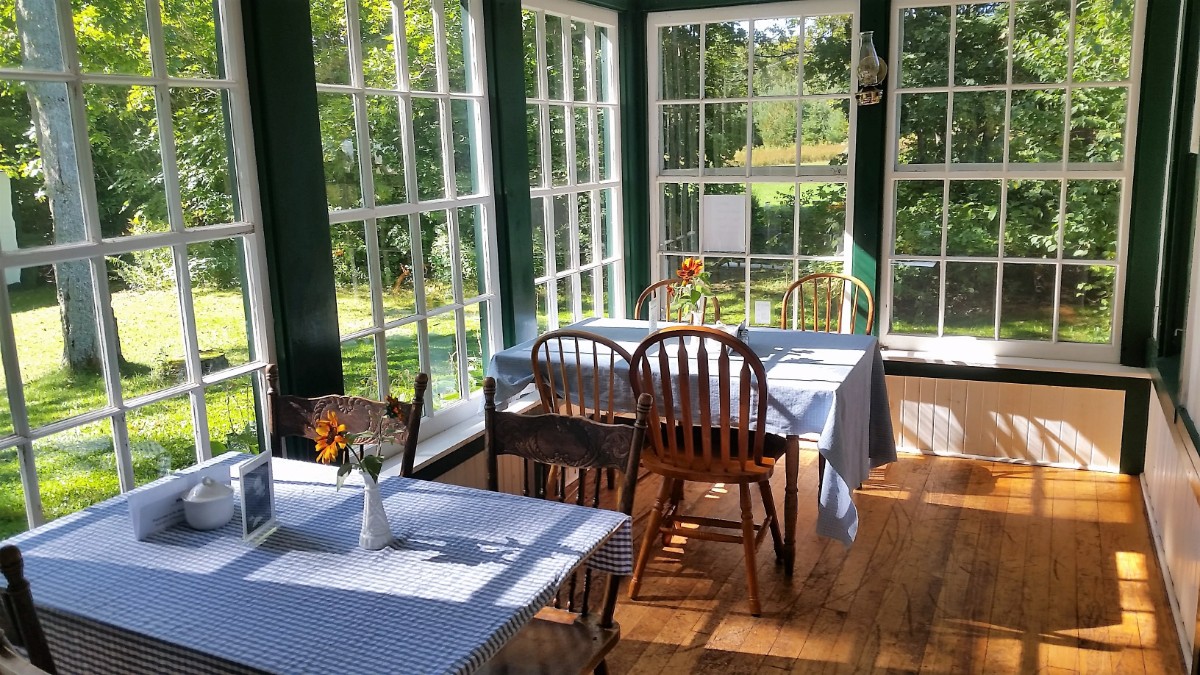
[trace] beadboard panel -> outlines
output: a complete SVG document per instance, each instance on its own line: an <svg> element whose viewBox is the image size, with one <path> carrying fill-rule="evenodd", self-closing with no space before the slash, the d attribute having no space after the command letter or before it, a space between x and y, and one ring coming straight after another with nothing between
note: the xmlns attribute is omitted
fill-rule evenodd
<svg viewBox="0 0 1200 675"><path fill-rule="evenodd" d="M487 489L486 454L481 452L436 478L438 482L482 489ZM520 459L510 456L502 456L498 458L499 484L501 491L514 494L520 494L522 490L522 464Z"/></svg>
<svg viewBox="0 0 1200 675"><path fill-rule="evenodd" d="M975 381L888 375L887 380L893 426L899 448L942 455L959 455L1114 472L1119 470L1125 396L1124 391L1001 382Z"/></svg>
<svg viewBox="0 0 1200 675"><path fill-rule="evenodd" d="M1141 478L1148 512L1162 569L1190 672L1197 667L1194 661L1198 639L1197 624L1200 613L1200 462L1195 449L1156 401L1152 399L1149 420L1145 469Z"/></svg>

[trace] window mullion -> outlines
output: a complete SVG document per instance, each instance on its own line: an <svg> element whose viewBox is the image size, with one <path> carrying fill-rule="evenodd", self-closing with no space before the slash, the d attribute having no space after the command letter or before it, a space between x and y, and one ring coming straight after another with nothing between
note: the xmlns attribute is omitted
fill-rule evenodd
<svg viewBox="0 0 1200 675"><path fill-rule="evenodd" d="M110 406L121 409L123 396L120 375L120 348L107 280L107 269L104 257L94 257L81 262L88 263L95 302L97 329L102 351L102 376L104 380ZM126 427L124 421L124 413L112 416L111 426L114 442L114 449L120 487L123 493L134 487L132 464Z"/></svg>
<svg viewBox="0 0 1200 675"><path fill-rule="evenodd" d="M158 0L147 0L145 4L149 36L152 73L161 82L154 85L154 95L159 136L159 146L170 229L177 232L184 230L185 226L176 152L170 86L165 84L168 74L160 8Z"/></svg>

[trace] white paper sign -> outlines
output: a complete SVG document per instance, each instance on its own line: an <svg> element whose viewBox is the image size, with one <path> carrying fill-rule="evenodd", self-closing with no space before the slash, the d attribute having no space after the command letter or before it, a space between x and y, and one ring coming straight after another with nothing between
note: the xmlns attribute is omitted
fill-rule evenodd
<svg viewBox="0 0 1200 675"><path fill-rule="evenodd" d="M768 325L772 323L771 318L771 305L770 301L763 301L759 300L754 302L754 323L762 325Z"/></svg>
<svg viewBox="0 0 1200 675"><path fill-rule="evenodd" d="M183 498L191 488L200 483L204 477L210 477L215 481L229 485L231 481L228 466L218 465L183 473L171 475L149 486L128 494L126 498L135 539L142 540L160 531L184 522Z"/></svg>
<svg viewBox="0 0 1200 675"><path fill-rule="evenodd" d="M701 216L701 238L704 252L733 252L744 253L746 249L747 215L747 195L706 195L702 197Z"/></svg>

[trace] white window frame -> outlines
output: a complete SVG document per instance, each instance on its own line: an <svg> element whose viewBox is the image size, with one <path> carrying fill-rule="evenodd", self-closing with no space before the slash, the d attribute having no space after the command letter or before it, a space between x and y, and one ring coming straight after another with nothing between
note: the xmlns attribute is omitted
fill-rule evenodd
<svg viewBox="0 0 1200 675"><path fill-rule="evenodd" d="M703 24L787 18L804 18L812 16L851 15L851 64L858 63L860 12L859 3L844 0L807 0L803 1L649 13L646 28L649 132L651 282L673 273L663 267L668 257L740 258L747 262L743 296L747 319L753 319L750 261L757 259L791 260L793 281L800 265L811 262L840 262L844 273L853 274L853 234L858 103L852 97L858 86L857 68L850 67L850 91L846 94L817 94L755 95L752 90L754 73L754 42L752 25L748 45L748 96L733 98L710 98L703 96L704 38ZM702 201L705 184L745 184L790 182L799 186L805 183L833 183L846 185L845 225L840 254L824 255L751 253L751 199L746 199L746 254L705 253L703 227L699 227L697 249L688 251L664 250L661 196L664 184L696 185ZM848 96L850 100L848 132L847 161L845 165L804 165L800 163L800 143L797 137L797 160L795 166L753 168L753 148L748 146L745 168L704 169L704 143L700 142L698 167L694 169L662 169L661 106L675 103L699 104L699 123L701 139L705 128L705 104L731 102L748 104L747 126L753 129L752 103L776 101L840 100ZM696 99L668 100L662 98L659 31L662 27L701 23L701 97ZM794 233L799 227L797 194L797 210L793 216ZM775 325L778 319L773 315L768 324Z"/></svg>
<svg viewBox="0 0 1200 675"><path fill-rule="evenodd" d="M959 85L949 82L944 86L900 88L901 17L905 9L929 7L951 7L947 40L950 72L954 73L955 5L985 4L985 0L960 1L908 0L892 5L890 21L892 39L887 88L887 142L884 195L884 223L882 240L879 307L881 340L888 348L954 355L976 361L1005 357L1036 358L1117 363L1120 355L1132 188L1140 95L1141 63L1147 2L1139 0L1135 3L1129 78L1121 81L1073 83L1074 48L1068 52L1067 75L1062 83L1029 84ZM921 260L939 263L939 334L943 329L945 314L946 261L998 264L993 323L998 336L1002 303L1004 254L1002 244L996 256L902 255L894 254L896 204L895 187L899 180L947 180L962 180L987 180L1001 183L998 239L1004 241L1007 181L1021 179L1061 181L1059 208L1059 257L1042 259L1014 258L1033 263L1056 266L1052 335L1057 336L1063 267L1093 264L1114 267L1111 342L1106 344L952 336L923 336L891 333L893 261ZM1011 123L1011 94L1006 101L1004 161L993 165L943 163L936 165L898 165L897 137L900 123L900 95L931 92L992 91L1009 92L1024 89L1063 89L1068 92L1086 88L1127 86L1125 145L1122 163L1086 164L1069 162L1069 148L1065 145L1061 161L1047 164L1008 163L1008 128ZM1068 180L1075 179L1121 179L1121 204L1118 216L1117 254L1114 260L1069 259L1062 256L1062 238ZM1069 139L1071 119L1069 92L1064 101L1064 136ZM1069 45L1074 45L1075 5L1072 1ZM953 104L947 103L947 130L953 119ZM942 237L946 236L947 209L943 208ZM1010 10L1008 34L1012 36L1015 14ZM952 135L947 131L946 154L952 152ZM1009 77L1011 81L1012 51L1007 46ZM1037 0L1004 0L1009 4ZM949 197L942 195L944 208Z"/></svg>
<svg viewBox="0 0 1200 675"><path fill-rule="evenodd" d="M474 48L469 57L469 92L451 92L446 42L440 39L435 48L438 92L412 91L402 14L398 26L397 43L399 86L393 90L366 87L357 3L346 2L350 85L317 83L317 91L353 97L358 168L363 207L329 210L330 225L362 221L365 226L369 282L371 290L372 326L340 334L341 345L369 337L374 343L376 380L381 398L391 392L403 401L411 397L412 391L390 391L385 333L402 327L416 326L422 372L433 375L427 319L457 312L455 343L458 350L467 344L463 310L472 305L487 305L485 358L500 349L500 298L498 294L495 200L492 193L490 127L483 34L482 0L470 0L468 10L462 17ZM475 245L484 247L483 258L486 268L478 271L488 287L487 293L465 295L461 276L453 277L454 302L429 310L425 305L420 226L416 222L420 214L445 211L454 258L458 259L458 209L479 206L485 237ZM399 99L407 203L376 206L371 158L366 103L368 95L384 95ZM377 220L399 216L410 217L410 240L413 244L415 312L396 320L385 320ZM420 200L418 192L414 133L411 113L413 98L439 101L443 165L444 197L432 200ZM477 116L479 193L459 198L455 171L451 101L473 101ZM439 411L434 411L432 386L426 397L422 436L427 438L477 416L483 386L471 393L468 358L458 359L458 383L461 399ZM435 35L446 37L444 1L431 0ZM384 456L399 453L401 447L388 447ZM397 2L392 10L404 12L403 3Z"/></svg>
<svg viewBox="0 0 1200 675"><path fill-rule="evenodd" d="M537 105L539 112L539 156L529 160L539 164L544 185L531 185L530 193L533 200L543 199L542 233L544 237L545 269L543 274L535 276L535 287L544 287L548 331L559 328L560 303L569 301L573 322L586 318L582 305L582 275L587 274L592 278L592 316L604 316L606 312L604 284L611 281L613 290L609 295L615 317L625 315L624 288L624 239L621 159L618 13L569 0L526 0L521 9L537 12L536 31L538 65L537 98L526 98L526 107ZM546 39L545 14L560 16L564 27L562 44L563 99L553 99L549 97L545 48ZM565 107L567 184L553 186L549 112L551 106ZM553 210L554 198L568 197L571 248L565 268L559 269L556 261ZM584 101L574 100L574 71L572 57L572 21L584 21L587 82L587 95ZM588 145L594 180L580 180L577 174L577 132L574 110L586 107L589 120ZM606 28L609 39L609 91L606 101L599 101L599 79L593 54L597 24ZM592 257L590 263L581 264L577 197L585 193L591 196ZM605 110L612 135L606 143L610 162L608 179L599 175L598 113ZM601 240L600 195L607 190L613 196L607 207L613 255L604 258ZM570 298L559 297L557 287L563 279L571 284ZM611 275L603 274L604 269L611 269Z"/></svg>
<svg viewBox="0 0 1200 675"><path fill-rule="evenodd" d="M14 434L0 438L0 450L16 446L28 523L32 528L45 523L33 446L36 440L110 418L120 491L125 492L136 487L126 415L139 409L175 397L188 396L197 463L212 458L205 390L248 374L265 395L264 368L274 360L274 344L264 248L261 239L261 215L245 62L241 2L220 0L220 24L216 27L226 78L173 77L167 72L166 45L159 11L147 12L147 35L150 45L151 75L82 73L69 1L59 0L57 6L65 70L60 72L0 67L0 79L65 83L71 103L86 232L82 241L0 251L0 276L7 270L46 266L71 261L88 262L96 301L107 405L36 429L30 428L7 284L0 284L0 348ZM170 228L167 232L107 238L102 236L87 124L84 86L90 84L152 87L155 91L156 111ZM180 304L185 382L165 389L127 399L123 397L108 281L107 258L128 253L170 247L173 256L174 280ZM236 203L240 221L192 228L185 227L175 155L174 126L170 105L170 89L186 87L225 91L229 96L231 138L237 187ZM246 272L242 292L252 325L247 335L251 358L247 363L207 375L202 371L187 252L188 245L230 239L244 241ZM260 393L255 402L256 428L263 438L267 404Z"/></svg>

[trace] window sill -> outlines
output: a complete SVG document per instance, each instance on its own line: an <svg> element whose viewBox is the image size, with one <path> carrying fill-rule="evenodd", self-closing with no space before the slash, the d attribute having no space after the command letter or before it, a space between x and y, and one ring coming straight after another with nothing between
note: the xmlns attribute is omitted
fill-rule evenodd
<svg viewBox="0 0 1200 675"><path fill-rule="evenodd" d="M1115 364L1081 361L1019 357L990 356L949 358L933 352L907 350L885 349L881 352L885 361L998 369L1018 370L1053 373L1088 375L1143 379L1151 379L1151 372L1144 368L1132 367Z"/></svg>

